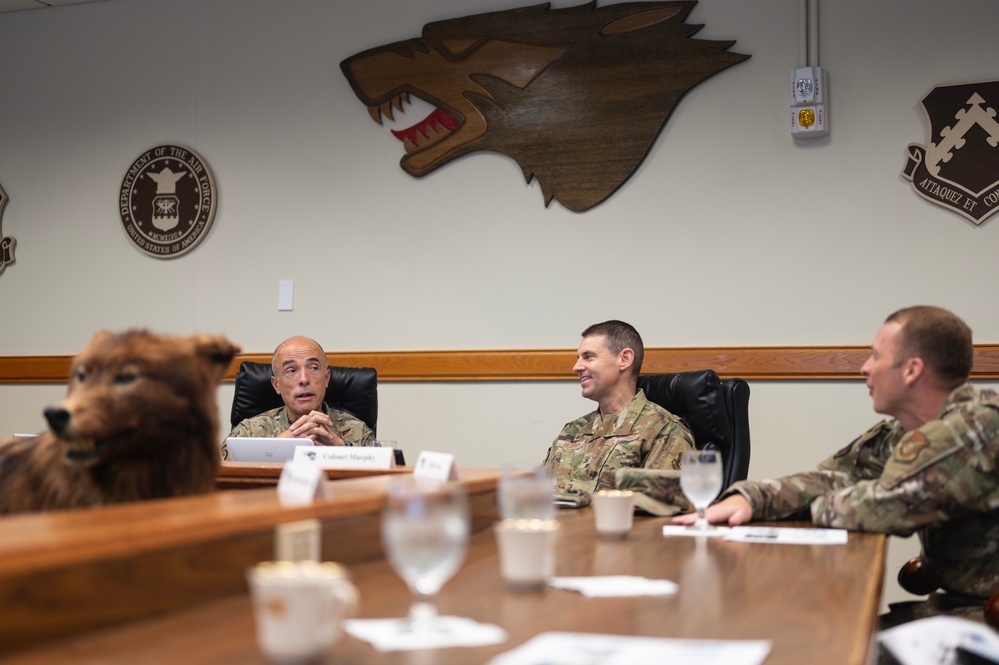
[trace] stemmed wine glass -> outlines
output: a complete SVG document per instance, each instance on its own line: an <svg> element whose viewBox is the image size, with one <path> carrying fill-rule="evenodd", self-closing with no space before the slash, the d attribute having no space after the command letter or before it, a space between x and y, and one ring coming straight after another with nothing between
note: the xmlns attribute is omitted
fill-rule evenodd
<svg viewBox="0 0 999 665"><path fill-rule="evenodd" d="M697 512L697 519L688 529L704 532L715 530L706 519L705 512L710 503L720 493L722 486L722 465L720 452L711 450L684 451L681 461L680 483L683 493L693 505Z"/></svg>
<svg viewBox="0 0 999 665"><path fill-rule="evenodd" d="M464 560L470 526L467 497L460 485L417 478L392 482L387 491L382 520L382 539L388 561L397 574L407 583L414 597L403 631L424 633L446 631L435 606L435 598L444 583L454 575Z"/></svg>

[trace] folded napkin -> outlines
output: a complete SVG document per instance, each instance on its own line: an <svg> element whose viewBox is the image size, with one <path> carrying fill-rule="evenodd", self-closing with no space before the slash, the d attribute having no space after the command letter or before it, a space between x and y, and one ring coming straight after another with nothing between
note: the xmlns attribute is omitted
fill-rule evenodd
<svg viewBox="0 0 999 665"><path fill-rule="evenodd" d="M508 638L507 632L495 625L478 623L474 619L452 616L439 616L441 629L430 632L413 632L408 630L408 621L404 619L353 619L344 621L343 626L346 632L356 638L368 642L380 651L392 651L490 645L505 642Z"/></svg>
<svg viewBox="0 0 999 665"><path fill-rule="evenodd" d="M555 588L579 592L588 597L640 596L659 595L671 595L677 593L678 587L674 582L662 579L651 579L642 577L621 575L616 576L562 577L555 577L549 581L549 585Z"/></svg>

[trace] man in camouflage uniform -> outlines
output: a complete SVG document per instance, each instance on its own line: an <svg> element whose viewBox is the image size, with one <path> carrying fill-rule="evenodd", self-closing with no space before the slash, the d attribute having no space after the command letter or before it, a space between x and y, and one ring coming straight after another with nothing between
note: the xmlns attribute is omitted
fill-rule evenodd
<svg viewBox="0 0 999 665"><path fill-rule="evenodd" d="M818 470L760 482L744 481L733 485L707 512L708 520L736 525L751 521L809 517L816 525L905 536L918 533L922 548L920 557L924 572L946 593L932 594L927 603L908 616L945 611L980 618L983 601L999 587L999 394L975 388L967 382L972 366L971 330L948 310L923 306L904 309L889 316L874 340L871 355L861 368L877 412L895 417L892 421L882 421L818 466ZM691 523L694 516L673 518L677 523Z"/></svg>
<svg viewBox="0 0 999 665"><path fill-rule="evenodd" d="M552 473L559 503L578 506L587 505L594 490L616 488L615 473L620 467L679 470L681 452L694 449L692 434L682 421L658 405L648 401L643 391L636 389L645 347L638 332L627 323L613 320L593 325L584 330L573 370L579 375L583 396L597 402L597 410L565 425L547 453L543 466Z"/></svg>
<svg viewBox="0 0 999 665"><path fill-rule="evenodd" d="M241 421L228 436L235 437L291 437L312 439L315 445L350 446L368 446L374 443L373 433L361 420L347 412L330 408L324 400L331 373L325 353L318 343L309 338L297 336L284 341L275 351L272 360L272 385L286 405ZM222 458L229 460L227 446L222 444Z"/></svg>

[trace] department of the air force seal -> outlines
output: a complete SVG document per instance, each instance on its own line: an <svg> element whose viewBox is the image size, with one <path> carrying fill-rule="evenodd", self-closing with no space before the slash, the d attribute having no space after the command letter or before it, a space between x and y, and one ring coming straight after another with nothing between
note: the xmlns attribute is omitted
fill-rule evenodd
<svg viewBox="0 0 999 665"><path fill-rule="evenodd" d="M189 252L207 235L215 216L217 193L213 176L206 162L191 149L173 145L163 145L151 149L137 158L127 171L122 182L119 198L119 212L124 229L129 239L147 254L159 258L173 258Z"/></svg>
<svg viewBox="0 0 999 665"><path fill-rule="evenodd" d="M913 190L921 197L962 215L978 226L999 209L999 122L996 117L999 106L999 80L935 87L920 101L930 124L930 139L925 147L915 144L908 145L908 158L902 175L911 182Z"/></svg>

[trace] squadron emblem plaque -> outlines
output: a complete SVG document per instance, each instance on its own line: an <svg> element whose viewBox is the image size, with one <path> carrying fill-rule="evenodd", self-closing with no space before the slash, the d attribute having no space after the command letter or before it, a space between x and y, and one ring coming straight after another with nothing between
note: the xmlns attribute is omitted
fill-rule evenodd
<svg viewBox="0 0 999 665"><path fill-rule="evenodd" d="M929 201L964 216L976 225L980 225L999 209L999 123L996 110L999 106L999 80L934 87L920 102L932 127L926 147L916 144L908 145L908 158L902 174L910 182L915 193Z"/></svg>
<svg viewBox="0 0 999 665"><path fill-rule="evenodd" d="M15 263L14 250L16 240L11 237L3 237L2 230L2 217L4 208L8 200L6 193L0 184L0 274L3 273L7 265Z"/></svg>
<svg viewBox="0 0 999 665"><path fill-rule="evenodd" d="M119 213L125 231L129 239L142 251L157 258L168 259L183 255L196 247L207 234L214 220L217 200L217 191L212 173L205 161L191 149L174 145L163 145L151 149L138 157L128 169L123 179L119 196Z"/></svg>

